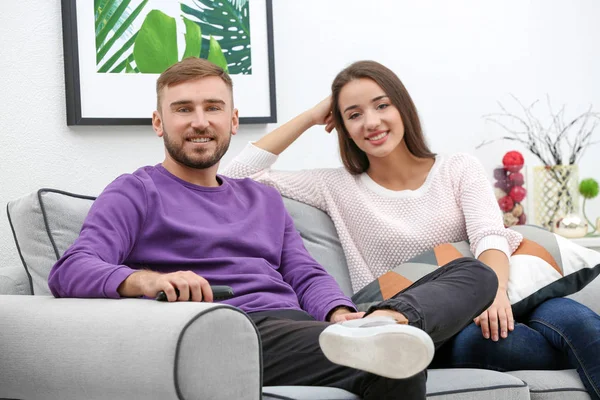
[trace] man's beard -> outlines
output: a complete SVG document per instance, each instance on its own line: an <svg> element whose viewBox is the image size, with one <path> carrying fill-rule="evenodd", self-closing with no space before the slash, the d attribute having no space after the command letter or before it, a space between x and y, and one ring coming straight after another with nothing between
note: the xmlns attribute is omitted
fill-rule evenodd
<svg viewBox="0 0 600 400"><path fill-rule="evenodd" d="M231 131L225 142L217 142L217 146L212 155L205 155L210 150L199 151L195 151L191 156L186 153L183 148L186 141L184 137L181 144L177 143L169 137L168 132L163 128L163 135L165 147L170 156L177 162L191 168L198 169L206 169L211 167L218 163L227 151L231 140ZM204 135L208 133L211 138L216 141L215 136L212 132L205 130L201 131L195 131L195 135Z"/></svg>

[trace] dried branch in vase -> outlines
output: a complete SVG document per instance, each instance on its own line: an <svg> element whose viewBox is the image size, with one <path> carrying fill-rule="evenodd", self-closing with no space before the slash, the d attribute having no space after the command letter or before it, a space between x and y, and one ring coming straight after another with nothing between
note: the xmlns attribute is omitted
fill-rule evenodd
<svg viewBox="0 0 600 400"><path fill-rule="evenodd" d="M564 165L573 165L579 161L589 146L600 143L600 141L592 142L592 136L600 120L600 113L592 112L592 107L572 120L565 121L565 105L556 114L552 109L549 98L547 98L548 107L551 122L544 124L541 119L534 115L533 109L538 102L537 100L528 106L523 105L516 97L511 95L514 100L518 103L522 110L522 114L514 114L510 112L499 102L502 113L496 113L485 115L486 120L497 124L510 134L491 140L484 141L475 148L478 148L502 140L514 141L520 143L540 160L545 166Z"/></svg>

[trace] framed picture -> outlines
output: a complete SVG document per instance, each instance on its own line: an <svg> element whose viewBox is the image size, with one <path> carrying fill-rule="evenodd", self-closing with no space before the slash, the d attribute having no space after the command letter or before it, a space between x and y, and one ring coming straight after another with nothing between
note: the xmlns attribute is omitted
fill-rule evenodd
<svg viewBox="0 0 600 400"><path fill-rule="evenodd" d="M239 109L240 123L276 123L275 79L273 45L272 0L62 0L63 35L68 125L150 125L152 112L156 109L156 81L160 73L173 64L189 56L205 58L226 69L233 80L235 106Z"/></svg>

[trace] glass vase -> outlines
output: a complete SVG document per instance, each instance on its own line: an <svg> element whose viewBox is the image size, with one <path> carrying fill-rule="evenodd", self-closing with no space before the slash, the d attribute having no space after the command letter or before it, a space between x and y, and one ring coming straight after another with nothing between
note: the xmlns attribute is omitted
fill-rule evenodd
<svg viewBox="0 0 600 400"><path fill-rule="evenodd" d="M557 165L555 166L539 166L534 168L534 197L535 223L547 229L552 230L553 222L566 215L579 212L578 173L578 167L575 165Z"/></svg>

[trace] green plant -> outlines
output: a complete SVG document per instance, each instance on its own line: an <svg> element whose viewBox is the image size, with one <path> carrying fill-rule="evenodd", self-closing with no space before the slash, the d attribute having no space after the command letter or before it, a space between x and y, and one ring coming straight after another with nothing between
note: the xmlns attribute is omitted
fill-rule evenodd
<svg viewBox="0 0 600 400"><path fill-rule="evenodd" d="M178 61L178 54L176 28L176 23L174 18L167 15L159 10L152 10L147 15L139 31L134 45L133 54L136 65L141 73L161 73L170 66Z"/></svg>
<svg viewBox="0 0 600 400"><path fill-rule="evenodd" d="M591 178L581 180L579 187L579 193L584 197L583 206L582 206L585 219L587 220L590 227L592 227L592 235L596 230L595 225L587 216L585 210L586 201L589 199L592 199L598 196L599 190L599 185L597 181Z"/></svg>
<svg viewBox="0 0 600 400"><path fill-rule="evenodd" d="M212 36L217 41L228 64L228 70L230 74L248 74L252 73L251 64L249 5L248 0L224 0L220 1L206 0L189 0L181 3L181 11L189 18L195 20L202 30L204 37ZM211 53L214 45L212 41L203 41L200 57L211 60Z"/></svg>
<svg viewBox="0 0 600 400"><path fill-rule="evenodd" d="M135 41L133 55L137 67L141 73L161 73L169 67L178 61L178 51L176 25L175 18L171 17L159 10L152 10L146 17ZM186 29L185 37L186 47L182 59L191 56L199 57L202 40L200 25L182 16ZM227 61L218 42L210 35L210 49L207 59L227 71Z"/></svg>
<svg viewBox="0 0 600 400"><path fill-rule="evenodd" d="M146 16L139 30L134 32L132 25L149 1L143 0L130 12L131 0L95 0L96 62L98 66L98 72L161 73L167 68L178 61L177 30L175 19L159 10L151 10ZM220 66L230 73L247 73L251 68L248 5L248 0L198 1L184 0L191 4L180 3L180 9L190 17L182 16L186 31L184 36L186 45L182 59L192 56L205 58ZM229 69L228 58L225 53L232 55L233 62L229 61L233 68ZM202 41L202 28L207 30L204 37L209 40ZM222 43L227 44L226 50L221 47ZM242 39L235 37L238 32Z"/></svg>
<svg viewBox="0 0 600 400"><path fill-rule="evenodd" d="M132 72L140 72L133 68L128 61L130 57L126 56L124 61L113 68L114 64L127 52L131 52L131 48L136 40L137 32L133 32L131 26L134 21L138 16L149 0L144 0L129 14L128 9L131 0L95 0L95 18L96 40L96 63L99 65L98 72L120 72L127 68L127 64L132 70ZM125 41L106 61L105 58L112 49L115 43Z"/></svg>

